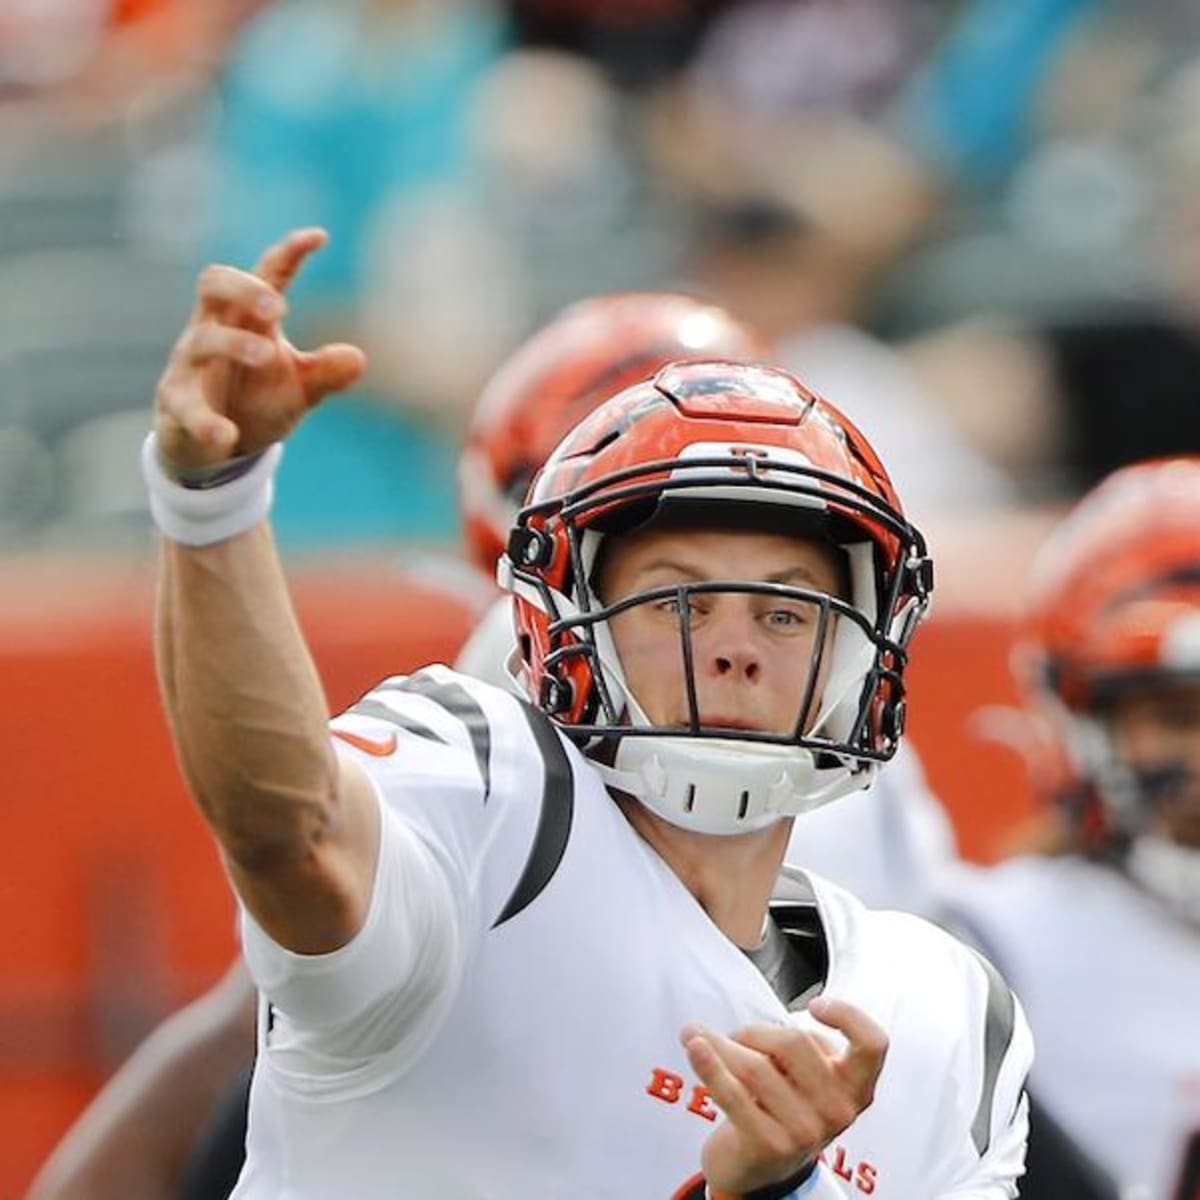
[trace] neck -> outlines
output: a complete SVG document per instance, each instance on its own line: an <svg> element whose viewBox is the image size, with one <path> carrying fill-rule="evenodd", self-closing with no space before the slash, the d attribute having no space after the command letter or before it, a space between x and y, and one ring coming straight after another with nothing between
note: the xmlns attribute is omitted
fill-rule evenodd
<svg viewBox="0 0 1200 1200"><path fill-rule="evenodd" d="M632 826L671 868L722 932L739 947L749 950L760 945L770 898L783 860L793 820L784 818L759 831L727 836L708 835L685 830L662 819L633 798L618 793L617 803Z"/></svg>

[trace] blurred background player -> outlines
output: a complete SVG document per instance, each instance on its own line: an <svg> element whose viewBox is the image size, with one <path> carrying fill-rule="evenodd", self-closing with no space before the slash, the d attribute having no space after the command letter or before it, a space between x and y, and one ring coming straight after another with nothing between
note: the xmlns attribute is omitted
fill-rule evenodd
<svg viewBox="0 0 1200 1200"><path fill-rule="evenodd" d="M945 881L947 912L1006 973L1026 1004L1039 1046L1032 1082L1043 1102L1082 1146L1136 1195L1156 1200L1190 1200L1200 1187L1200 1049L1195 1015L1200 1011L1200 458L1149 461L1116 472L1084 498L1043 549L1032 578L1026 627L1016 658L1032 689L1033 715L1044 745L1038 761L1042 790L1056 802L1057 831L1040 854L1027 854L990 869L961 865Z"/></svg>

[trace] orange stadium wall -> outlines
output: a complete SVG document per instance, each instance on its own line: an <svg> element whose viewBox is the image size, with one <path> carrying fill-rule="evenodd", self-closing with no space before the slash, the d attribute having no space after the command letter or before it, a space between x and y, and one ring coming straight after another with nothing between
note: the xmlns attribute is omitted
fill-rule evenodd
<svg viewBox="0 0 1200 1200"><path fill-rule="evenodd" d="M61 1133L107 1074L163 1015L216 979L234 952L233 909L213 845L180 780L157 699L151 644L152 583L146 570L88 569L73 562L68 569L6 570L0 597L0 799L4 816L0 853L4 927L0 979L0 1200L18 1197ZM951 812L965 855L990 859L1008 830L1031 812L1031 802L1021 767L1012 753L974 738L968 717L976 708L1013 700L1006 664L1010 621L1002 614L951 607L920 632L911 685L910 728L933 785ZM294 576L297 604L334 709L348 704L382 675L453 657L476 614L389 567L367 564Z"/></svg>

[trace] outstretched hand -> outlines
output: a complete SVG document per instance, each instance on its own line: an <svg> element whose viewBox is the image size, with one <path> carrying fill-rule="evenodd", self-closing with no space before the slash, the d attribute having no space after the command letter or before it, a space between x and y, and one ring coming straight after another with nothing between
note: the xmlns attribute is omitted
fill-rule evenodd
<svg viewBox="0 0 1200 1200"><path fill-rule="evenodd" d="M210 467L236 455L253 454L286 437L312 407L327 395L351 386L366 370L365 354L352 344L331 343L310 351L299 350L285 338L282 322L287 311L285 294L307 257L327 243L325 230L311 228L293 231L269 248L251 272L224 265L210 265L198 276L196 305L172 351L157 388L155 426L161 455L182 468Z"/></svg>
<svg viewBox="0 0 1200 1200"><path fill-rule="evenodd" d="M713 1191L740 1194L790 1177L814 1159L870 1105L888 1047L887 1035L868 1015L844 1001L817 998L808 1009L815 1018L846 1036L846 1049L838 1050L827 1037L792 1026L755 1024L729 1037L695 1026L686 1027L681 1035L690 1063L726 1117L705 1143L701 1160L705 1178Z"/></svg>

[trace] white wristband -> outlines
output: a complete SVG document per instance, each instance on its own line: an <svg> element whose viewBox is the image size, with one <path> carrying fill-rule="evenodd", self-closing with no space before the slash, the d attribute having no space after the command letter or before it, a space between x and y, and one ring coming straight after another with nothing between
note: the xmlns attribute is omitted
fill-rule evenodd
<svg viewBox="0 0 1200 1200"><path fill-rule="evenodd" d="M283 452L282 443L273 444L242 474L217 486L187 487L171 478L165 471L158 449L156 436L152 431L143 442L141 453L142 472L148 491L150 511L156 527L170 540L192 546L205 546L226 540L252 528L265 518L270 510L274 492L274 476Z"/></svg>

